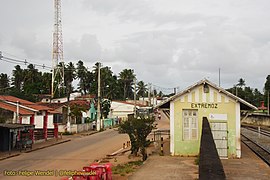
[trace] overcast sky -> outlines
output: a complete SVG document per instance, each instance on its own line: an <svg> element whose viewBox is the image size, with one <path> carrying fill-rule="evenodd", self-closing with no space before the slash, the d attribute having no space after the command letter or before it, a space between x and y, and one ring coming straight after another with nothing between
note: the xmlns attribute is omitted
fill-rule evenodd
<svg viewBox="0 0 270 180"><path fill-rule="evenodd" d="M123 68L134 69L138 79L165 88L177 87L183 89L204 78L218 84L218 69L221 68L221 87L226 88L232 87L241 78L245 79L246 85L262 91L267 75L270 74L270 0L264 0L139 0L62 0L62 24L64 47L64 58L65 62L83 60L91 70L95 62L100 61L106 66L111 66L113 73L118 74ZM0 23L0 51L7 57L15 57L33 62L43 63L51 67L52 61L52 39L54 19L54 0L0 0ZM6 62L0 62L0 72L11 74L14 65Z"/></svg>

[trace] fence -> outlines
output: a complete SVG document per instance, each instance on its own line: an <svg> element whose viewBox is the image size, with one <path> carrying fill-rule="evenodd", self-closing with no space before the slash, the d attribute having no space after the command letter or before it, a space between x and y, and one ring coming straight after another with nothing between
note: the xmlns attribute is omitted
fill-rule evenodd
<svg viewBox="0 0 270 180"><path fill-rule="evenodd" d="M92 127L92 123L87 123L83 124L71 124L70 127L71 133L78 133L86 131L89 131L93 129ZM58 128L58 132L65 132L66 128L66 125L59 125Z"/></svg>

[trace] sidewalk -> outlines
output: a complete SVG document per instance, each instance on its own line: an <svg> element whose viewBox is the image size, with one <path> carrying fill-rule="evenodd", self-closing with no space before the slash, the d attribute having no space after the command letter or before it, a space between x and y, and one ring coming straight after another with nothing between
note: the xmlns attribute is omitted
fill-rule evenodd
<svg viewBox="0 0 270 180"><path fill-rule="evenodd" d="M130 176L129 175L128 179L133 180L147 179L152 180L173 179L194 180L199 178L198 170L199 166L194 164L196 158L192 157L183 157L169 156L166 152L165 156L160 156L156 153L150 156L140 168ZM222 159L223 167L226 175L226 179L231 180L243 180L241 179L250 180L268 180L270 176L270 167L265 163L250 150L247 146L242 143L242 157L239 159Z"/></svg>
<svg viewBox="0 0 270 180"><path fill-rule="evenodd" d="M231 180L237 180L241 179L250 180L268 180L270 176L270 167L253 152L244 144L242 142L241 146L242 156L240 159L226 159L222 160L223 167L226 175L226 179Z"/></svg>
<svg viewBox="0 0 270 180"><path fill-rule="evenodd" d="M18 156L23 153L27 153L38 150L52 146L68 142L75 138L78 138L82 136L86 136L97 133L96 131L89 131L85 132L79 133L72 135L63 135L61 139L60 135L58 139L53 138L53 139L46 140L48 141L36 142L37 143L33 144L32 149L27 148L26 150L22 150L20 153L20 150L15 149L13 150L9 153L8 151L2 152L0 150L0 161L3 160L13 157Z"/></svg>
<svg viewBox="0 0 270 180"><path fill-rule="evenodd" d="M169 139L165 139L164 142L164 156L160 156L160 150L157 148L155 149L141 167L137 170L132 175L127 178L130 180L138 180L142 179L153 180L161 180L165 179L172 180L193 180L198 179L198 166L195 161L197 157L188 157L170 156L170 149Z"/></svg>

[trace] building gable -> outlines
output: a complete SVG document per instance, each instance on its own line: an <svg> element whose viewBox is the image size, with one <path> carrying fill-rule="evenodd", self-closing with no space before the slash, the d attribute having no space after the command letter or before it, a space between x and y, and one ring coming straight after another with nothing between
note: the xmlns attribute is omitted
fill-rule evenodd
<svg viewBox="0 0 270 180"><path fill-rule="evenodd" d="M156 106L156 108L169 108L170 106L170 102L173 101L173 102L180 99L180 101L185 102L183 101L192 102L204 102L202 103L211 102L223 102L221 101L230 102L228 101L236 102L240 102L241 106L241 109L250 109L257 110L257 107L256 107L242 99L234 95L222 88L209 81L205 79L198 82L184 90L173 96L167 99ZM208 86L208 92L204 93L204 88Z"/></svg>

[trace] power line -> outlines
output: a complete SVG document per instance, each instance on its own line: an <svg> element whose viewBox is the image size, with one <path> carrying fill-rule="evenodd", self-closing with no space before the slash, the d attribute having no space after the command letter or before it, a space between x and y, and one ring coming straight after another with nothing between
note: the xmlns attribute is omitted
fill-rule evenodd
<svg viewBox="0 0 270 180"><path fill-rule="evenodd" d="M156 89L162 90L165 91L173 91L177 89L178 90L181 88L179 86L175 87L163 87L156 85L152 84L153 88Z"/></svg>
<svg viewBox="0 0 270 180"><path fill-rule="evenodd" d="M34 62L28 62L25 58L24 60L20 60L19 58L17 59L4 56L3 57L1 50L0 53L0 60L10 63L22 65L32 64L33 65L36 67L40 67L44 69L51 70L52 68L44 64L32 63Z"/></svg>

